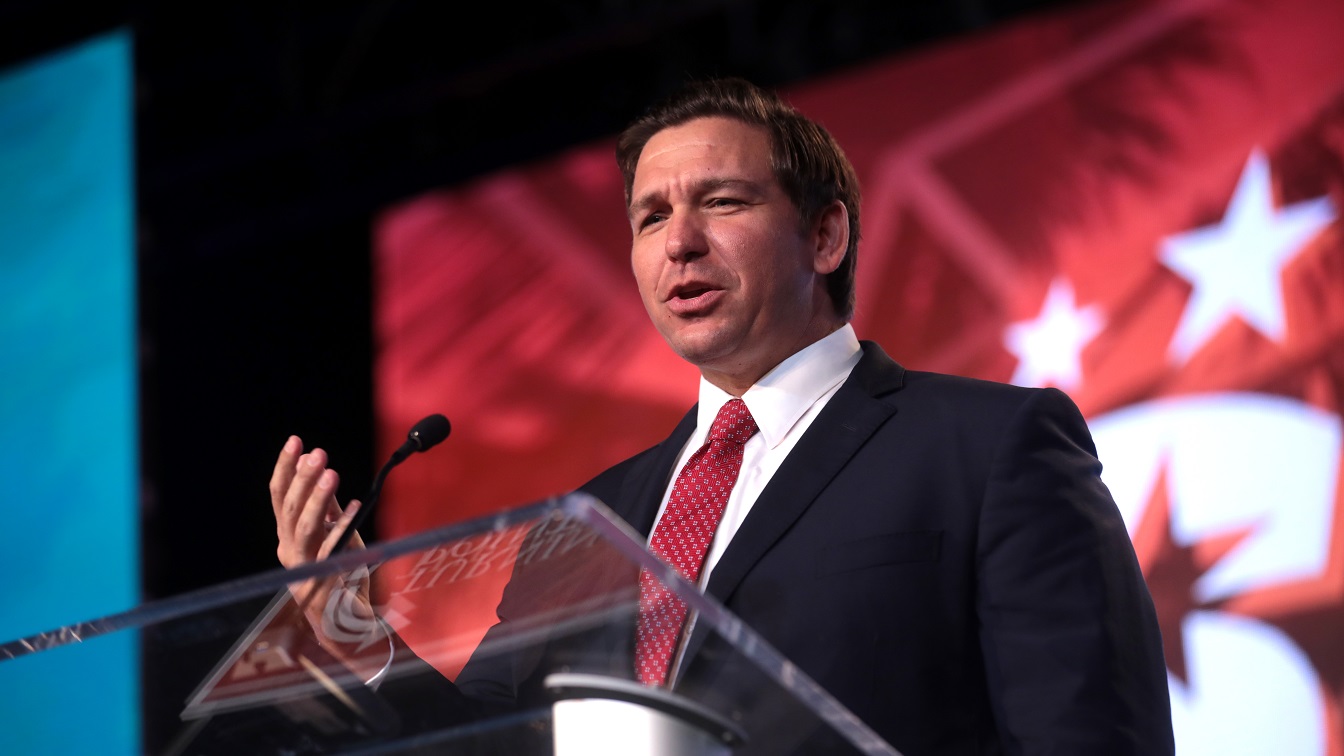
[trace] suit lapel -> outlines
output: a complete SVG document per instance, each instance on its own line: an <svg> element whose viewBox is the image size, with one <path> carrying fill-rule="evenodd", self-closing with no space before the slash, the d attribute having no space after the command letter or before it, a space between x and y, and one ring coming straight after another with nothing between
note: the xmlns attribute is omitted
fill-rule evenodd
<svg viewBox="0 0 1344 756"><path fill-rule="evenodd" d="M788 530L873 433L895 413L895 407L880 399L902 387L904 371L875 344L863 341L864 354L847 381L826 406L766 487L711 575L706 593L725 603L752 566ZM629 505L622 514L633 529L647 537L670 480L677 457L696 426L698 408L693 405L667 439L639 461L622 482L619 500ZM626 653L624 659L633 658L633 629L627 627L610 636ZM693 632L685 650L685 659L693 659L707 636L703 629Z"/></svg>
<svg viewBox="0 0 1344 756"><path fill-rule="evenodd" d="M707 592L722 602L727 602L747 573L804 512L875 431L895 413L895 406L881 398L901 388L905 371L872 342L863 342L864 354L849 378L818 416L763 491L711 574Z"/></svg>
<svg viewBox="0 0 1344 756"><path fill-rule="evenodd" d="M759 497L711 574L706 592L722 604L727 604L735 591L752 568L814 502L821 492L877 430L896 413L895 405L882 399L902 387L905 371L872 342L863 342L864 354L849 378L814 421ZM684 650L685 667L695 666L700 650L712 633L702 623L696 623Z"/></svg>

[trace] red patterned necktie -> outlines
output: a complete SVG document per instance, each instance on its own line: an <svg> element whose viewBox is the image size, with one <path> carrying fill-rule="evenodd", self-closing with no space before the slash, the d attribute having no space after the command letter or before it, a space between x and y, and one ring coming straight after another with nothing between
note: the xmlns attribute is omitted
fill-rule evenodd
<svg viewBox="0 0 1344 756"><path fill-rule="evenodd" d="M744 444L757 432L757 425L742 399L733 399L723 405L712 425L706 443L692 455L677 477L666 509L654 532L649 547L652 553L671 565L690 583L697 583L708 549L740 471ZM647 571L640 571L640 610L636 634L636 675L646 685L663 685L667 678L669 665L688 613L686 605Z"/></svg>

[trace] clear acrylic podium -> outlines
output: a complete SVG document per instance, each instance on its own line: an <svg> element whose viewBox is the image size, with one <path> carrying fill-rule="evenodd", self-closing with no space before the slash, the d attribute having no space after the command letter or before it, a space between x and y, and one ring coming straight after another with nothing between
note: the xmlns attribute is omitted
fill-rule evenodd
<svg viewBox="0 0 1344 756"><path fill-rule="evenodd" d="M0 686L17 667L77 668L79 655L97 653L104 638L134 634L144 675L144 746L147 753L169 755L262 754L581 754L678 755L899 754L734 616L649 554L639 538L594 498L575 494L344 554L293 570L278 570L140 607L135 610L0 645ZM686 602L693 618L670 688L648 689L633 680L633 644L640 568L650 570ZM332 589L303 607L294 595L317 583ZM363 589L368 601L352 600Z"/></svg>

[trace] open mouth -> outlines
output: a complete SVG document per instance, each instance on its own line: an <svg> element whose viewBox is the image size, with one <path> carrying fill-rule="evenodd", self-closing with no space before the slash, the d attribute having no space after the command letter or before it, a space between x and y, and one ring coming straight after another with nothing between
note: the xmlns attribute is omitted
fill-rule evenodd
<svg viewBox="0 0 1344 756"><path fill-rule="evenodd" d="M667 301L667 305L673 313L683 316L690 316L704 314L717 305L724 291L709 284L691 283L673 289Z"/></svg>

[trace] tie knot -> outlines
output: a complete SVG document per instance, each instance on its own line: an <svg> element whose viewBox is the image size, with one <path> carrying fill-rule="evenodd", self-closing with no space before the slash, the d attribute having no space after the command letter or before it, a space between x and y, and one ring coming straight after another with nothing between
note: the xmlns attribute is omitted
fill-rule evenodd
<svg viewBox="0 0 1344 756"><path fill-rule="evenodd" d="M744 444L757 432L758 427L747 406L743 400L735 398L724 404L719 411L709 431L709 440L726 440Z"/></svg>

